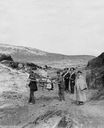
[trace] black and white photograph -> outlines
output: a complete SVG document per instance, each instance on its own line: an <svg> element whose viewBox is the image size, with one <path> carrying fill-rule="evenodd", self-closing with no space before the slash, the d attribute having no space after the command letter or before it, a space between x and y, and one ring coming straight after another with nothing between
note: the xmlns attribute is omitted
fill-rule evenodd
<svg viewBox="0 0 104 128"><path fill-rule="evenodd" d="M0 128L104 128L104 0L0 0Z"/></svg>

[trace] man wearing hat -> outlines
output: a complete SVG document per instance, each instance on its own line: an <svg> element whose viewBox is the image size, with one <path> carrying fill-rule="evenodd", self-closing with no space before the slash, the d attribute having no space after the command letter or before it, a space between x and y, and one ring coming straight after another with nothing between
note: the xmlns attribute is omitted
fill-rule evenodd
<svg viewBox="0 0 104 128"><path fill-rule="evenodd" d="M70 72L70 84L71 94L74 94L74 89L76 76L75 72L75 68L72 67L70 70L71 74Z"/></svg>
<svg viewBox="0 0 104 128"><path fill-rule="evenodd" d="M58 95L59 95L59 99L60 101L65 100L64 93L65 88L64 85L64 81L62 76L60 72L58 70L57 75L57 81L59 90Z"/></svg>
<svg viewBox="0 0 104 128"><path fill-rule="evenodd" d="M30 90L30 94L29 103L35 104L34 92L38 90L37 87L37 83L35 75L33 71L31 71L30 74L29 78L30 82L28 86L29 86Z"/></svg>

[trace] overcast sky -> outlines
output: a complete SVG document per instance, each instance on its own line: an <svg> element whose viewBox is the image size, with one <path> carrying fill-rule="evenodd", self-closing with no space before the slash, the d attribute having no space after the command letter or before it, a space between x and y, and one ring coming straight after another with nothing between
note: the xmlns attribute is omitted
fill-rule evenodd
<svg viewBox="0 0 104 128"><path fill-rule="evenodd" d="M52 52L67 54L88 54L97 55L104 51L104 0L0 0L0 42L2 43L18 45L23 46L27 46L36 48L47 51Z"/></svg>

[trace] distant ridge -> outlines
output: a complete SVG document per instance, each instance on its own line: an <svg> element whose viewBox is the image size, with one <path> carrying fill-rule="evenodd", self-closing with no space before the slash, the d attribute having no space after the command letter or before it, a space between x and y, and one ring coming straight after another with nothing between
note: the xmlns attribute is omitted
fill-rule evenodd
<svg viewBox="0 0 104 128"><path fill-rule="evenodd" d="M14 58L12 59L16 61L29 62L33 62L37 63L50 64L51 62L60 63L58 62L62 63L63 60L66 63L72 63L72 61L80 61L86 63L90 60L94 58L94 56L86 55L69 55L71 56L61 54L53 53L46 52L38 49L34 48L19 46L4 44L0 44L0 53L9 54Z"/></svg>

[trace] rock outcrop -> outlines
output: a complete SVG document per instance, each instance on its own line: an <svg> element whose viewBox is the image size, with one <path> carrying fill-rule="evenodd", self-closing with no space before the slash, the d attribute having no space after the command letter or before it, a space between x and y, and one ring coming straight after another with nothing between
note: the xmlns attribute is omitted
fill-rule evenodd
<svg viewBox="0 0 104 128"><path fill-rule="evenodd" d="M0 54L0 62L5 60L12 61L13 61L13 58L11 56L11 55L6 54L8 55L4 54Z"/></svg>
<svg viewBox="0 0 104 128"><path fill-rule="evenodd" d="M102 54L88 62L88 64L86 70L87 74L86 72L87 75L86 76L87 83L90 89L91 88L98 89L98 94L96 94L95 99L101 99L101 98L104 94L104 53L102 53Z"/></svg>
<svg viewBox="0 0 104 128"><path fill-rule="evenodd" d="M92 68L98 68L103 66L104 64L104 51L102 54L88 62L88 63L87 67Z"/></svg>

